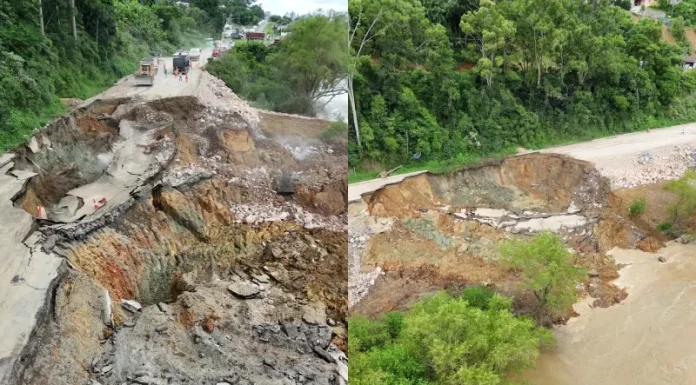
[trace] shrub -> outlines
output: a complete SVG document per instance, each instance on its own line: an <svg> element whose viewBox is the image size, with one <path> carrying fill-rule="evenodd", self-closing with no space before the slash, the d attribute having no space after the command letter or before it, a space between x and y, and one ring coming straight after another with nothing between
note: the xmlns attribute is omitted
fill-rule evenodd
<svg viewBox="0 0 696 385"><path fill-rule="evenodd" d="M577 299L577 291L576 286L587 276L584 269L573 264L572 256L560 236L552 233L543 233L526 240L509 240L500 245L501 254L509 266L521 270L525 287L533 292L539 302L536 315L538 321L546 320L548 315L556 317L561 315L570 308Z"/></svg>
<svg viewBox="0 0 696 385"><path fill-rule="evenodd" d="M456 385L460 384L485 385L502 383L507 374L533 366L541 346L554 340L550 330L539 327L530 319L513 315L511 311L511 299L500 296L483 287L477 286L465 290L460 297L456 298L441 292L416 304L406 313L391 313L375 321L359 316L349 319L349 353L351 357L351 383L361 385L383 384L404 385L426 385L431 384Z"/></svg>
<svg viewBox="0 0 696 385"><path fill-rule="evenodd" d="M693 216L696 212L696 171L692 170L687 170L685 174L680 179L671 181L665 185L665 189L672 192L678 197L669 205L668 210L671 217L669 222L673 225L668 229L677 232L683 232L689 230L685 228L687 223Z"/></svg>
<svg viewBox="0 0 696 385"><path fill-rule="evenodd" d="M646 208L646 200L642 198L641 199L637 199L632 202L629 208L629 211L630 215L634 216L639 215L644 213Z"/></svg>

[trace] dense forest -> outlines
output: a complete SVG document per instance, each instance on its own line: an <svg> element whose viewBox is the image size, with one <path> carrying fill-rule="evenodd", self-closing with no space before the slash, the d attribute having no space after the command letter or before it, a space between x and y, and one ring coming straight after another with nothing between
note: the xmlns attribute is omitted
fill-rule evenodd
<svg viewBox="0 0 696 385"><path fill-rule="evenodd" d="M662 39L660 23L647 19L633 21L625 5L608 1L536 0L467 1L405 0L351 0L349 4L350 18L351 66L350 79L355 109L351 109L351 165L365 170L370 167L443 160L464 161L473 157L513 151L518 146L530 148L688 121L696 120L696 72L683 70L683 56L689 53L684 44L671 44ZM677 25L672 32L683 35L683 26Z"/></svg>
<svg viewBox="0 0 696 385"><path fill-rule="evenodd" d="M114 81L135 70L139 59L150 54L162 52L168 53L201 41L204 37L217 36L222 29L228 16L234 12L235 21L246 24L254 24L264 17L263 10L251 0L192 0L189 8L178 7L175 1L135 0L0 0L0 152L21 142L30 132L47 118L64 110L58 98L87 98L110 86Z"/></svg>

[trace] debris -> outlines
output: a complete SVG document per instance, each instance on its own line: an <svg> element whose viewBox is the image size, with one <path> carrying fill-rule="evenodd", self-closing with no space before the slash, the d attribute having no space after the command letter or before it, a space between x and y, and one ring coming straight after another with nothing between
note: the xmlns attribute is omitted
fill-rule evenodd
<svg viewBox="0 0 696 385"><path fill-rule="evenodd" d="M139 302L132 300L122 300L122 304L121 302L122 307L129 311L133 313L135 313L141 310L142 308L141 304Z"/></svg>
<svg viewBox="0 0 696 385"><path fill-rule="evenodd" d="M253 284L246 282L236 282L228 286L228 291L234 295L240 298L245 299L249 299L254 297L259 294L260 288Z"/></svg>

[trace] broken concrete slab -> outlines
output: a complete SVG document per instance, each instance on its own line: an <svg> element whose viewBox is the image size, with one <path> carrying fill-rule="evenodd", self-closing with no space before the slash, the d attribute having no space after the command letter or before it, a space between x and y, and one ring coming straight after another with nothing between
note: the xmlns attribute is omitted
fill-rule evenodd
<svg viewBox="0 0 696 385"><path fill-rule="evenodd" d="M9 173L13 175L18 179L23 181L28 179L37 175L37 173L29 171L21 170L13 170Z"/></svg>
<svg viewBox="0 0 696 385"><path fill-rule="evenodd" d="M14 159L15 155L14 153L5 153L1 155L0 156L0 167L4 167L6 165Z"/></svg>
<svg viewBox="0 0 696 385"><path fill-rule="evenodd" d="M44 304L50 282L56 277L61 260L55 256L41 252L36 246L39 240L37 233L28 238L33 222L31 215L20 208L14 208L11 198L22 189L23 182L7 173L14 163L9 162L0 169L0 211L3 215L3 219L0 223L0 291L0 330L3 338L0 339L0 384L8 383L10 372L20 353L26 344L36 321L36 315Z"/></svg>

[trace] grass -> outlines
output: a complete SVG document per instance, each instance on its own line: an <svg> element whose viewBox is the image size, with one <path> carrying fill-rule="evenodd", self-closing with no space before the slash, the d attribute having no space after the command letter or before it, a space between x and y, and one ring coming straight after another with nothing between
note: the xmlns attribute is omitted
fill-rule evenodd
<svg viewBox="0 0 696 385"><path fill-rule="evenodd" d="M641 199L637 199L632 202L629 208L629 211L630 215L634 216L639 215L645 212L646 208L646 200L642 198Z"/></svg>
<svg viewBox="0 0 696 385"><path fill-rule="evenodd" d="M418 171L429 171L436 174L442 174L447 173L468 165L478 164L485 160L496 159L511 155L516 153L516 148L509 148L503 151L491 154L487 156L483 156L472 154L468 154L462 158L446 160L434 160L405 165L390 175L396 175L405 174ZM353 172L349 171L348 180L349 183L356 183L377 178L381 171L357 172Z"/></svg>

